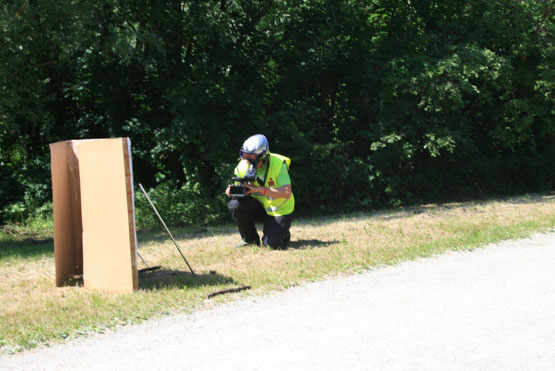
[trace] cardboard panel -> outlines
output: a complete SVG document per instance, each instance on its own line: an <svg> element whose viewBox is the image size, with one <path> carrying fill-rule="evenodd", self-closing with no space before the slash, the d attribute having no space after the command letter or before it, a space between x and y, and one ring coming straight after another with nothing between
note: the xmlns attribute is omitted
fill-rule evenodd
<svg viewBox="0 0 555 371"><path fill-rule="evenodd" d="M56 286L62 286L67 279L75 275L82 274L81 220L80 209L80 201L78 195L75 191L75 183L78 182L78 174L70 171L69 161L71 150L69 141L50 144L51 158L52 187L53 191L54 236L54 242L56 273ZM71 166L77 166L74 160Z"/></svg>
<svg viewBox="0 0 555 371"><path fill-rule="evenodd" d="M83 279L85 287L120 292L132 292L138 288L138 281L135 225L134 220L133 187L130 142L128 138L110 139L76 140L51 144L52 162L53 192L55 215L55 245L57 285L59 275L62 282L82 252ZM77 237L74 231L78 230Z"/></svg>
<svg viewBox="0 0 555 371"><path fill-rule="evenodd" d="M103 289L120 292L131 292L137 288L136 253L134 243L130 237L130 229L127 190L126 172L130 173L126 166L124 155L124 144L122 139L105 139L99 140L77 141L74 145L75 152L79 160L79 166L83 231L83 278L85 287Z"/></svg>

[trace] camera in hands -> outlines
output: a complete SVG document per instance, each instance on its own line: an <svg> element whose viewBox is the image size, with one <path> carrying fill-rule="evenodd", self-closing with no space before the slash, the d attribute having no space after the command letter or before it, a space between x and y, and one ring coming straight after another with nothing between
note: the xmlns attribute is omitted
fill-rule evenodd
<svg viewBox="0 0 555 371"><path fill-rule="evenodd" d="M246 173L244 177L232 177L233 182L239 182L239 185L230 185L230 196L238 198L246 197L246 193L248 189L245 184L256 181L256 171L255 167L251 164Z"/></svg>

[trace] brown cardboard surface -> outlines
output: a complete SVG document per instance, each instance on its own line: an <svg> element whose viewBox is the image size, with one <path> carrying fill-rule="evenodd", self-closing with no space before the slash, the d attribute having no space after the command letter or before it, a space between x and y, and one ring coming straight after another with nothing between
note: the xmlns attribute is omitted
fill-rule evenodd
<svg viewBox="0 0 555 371"><path fill-rule="evenodd" d="M68 161L71 150L69 141L50 144L51 158L52 187L53 191L54 234L56 277L56 286L62 286L65 281L72 276L77 275L82 273L82 262L81 231L80 208L79 204L73 202L76 195L72 190L72 179ZM73 208L79 206L78 212ZM75 181L79 181L76 177Z"/></svg>
<svg viewBox="0 0 555 371"><path fill-rule="evenodd" d="M82 261L84 286L88 288L100 289L118 292L132 292L138 288L138 276L136 258L136 244L133 201L130 142L128 138L107 139L77 140L51 144L53 191L55 221L55 248L57 281L66 276L70 266L79 254L79 239L82 244ZM71 238L76 225L80 231L78 238ZM72 206L72 200L79 205L78 209ZM64 168L63 159L64 155L67 163ZM78 176L72 177L72 172Z"/></svg>

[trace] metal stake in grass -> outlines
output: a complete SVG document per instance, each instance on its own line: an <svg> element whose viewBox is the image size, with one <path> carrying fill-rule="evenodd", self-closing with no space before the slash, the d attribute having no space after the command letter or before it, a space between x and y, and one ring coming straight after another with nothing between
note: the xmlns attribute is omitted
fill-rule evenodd
<svg viewBox="0 0 555 371"><path fill-rule="evenodd" d="M187 261L181 250L172 235L153 203L146 192L141 184L139 182L139 186L142 191L162 224L165 229L181 255L183 259L187 265L195 279L197 279L197 277L189 263Z"/></svg>

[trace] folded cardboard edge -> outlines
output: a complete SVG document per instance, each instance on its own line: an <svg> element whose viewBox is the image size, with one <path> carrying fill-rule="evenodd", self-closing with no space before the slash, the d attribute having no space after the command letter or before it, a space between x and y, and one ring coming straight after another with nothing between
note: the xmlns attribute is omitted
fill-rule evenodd
<svg viewBox="0 0 555 371"><path fill-rule="evenodd" d="M78 164L73 157L70 141L50 143L52 188L54 223L54 244L56 275L56 286L63 286L66 281L73 276L82 274L82 259L81 226L81 214L78 188Z"/></svg>
<svg viewBox="0 0 555 371"><path fill-rule="evenodd" d="M56 286L63 286L69 278L75 275L83 274L83 249L82 237L83 231L81 203L81 189L79 171L79 156L77 148L78 142L87 141L101 141L114 139L89 139L85 140L73 140L58 142L50 144L54 217L54 235L56 274ZM103 289L120 292L130 292L138 290L137 249L137 241L135 223L131 145L130 138L115 138L121 140L125 166L125 183L127 198L127 213L129 229L131 275L132 288L115 287L103 287ZM86 277L82 277L86 283Z"/></svg>

